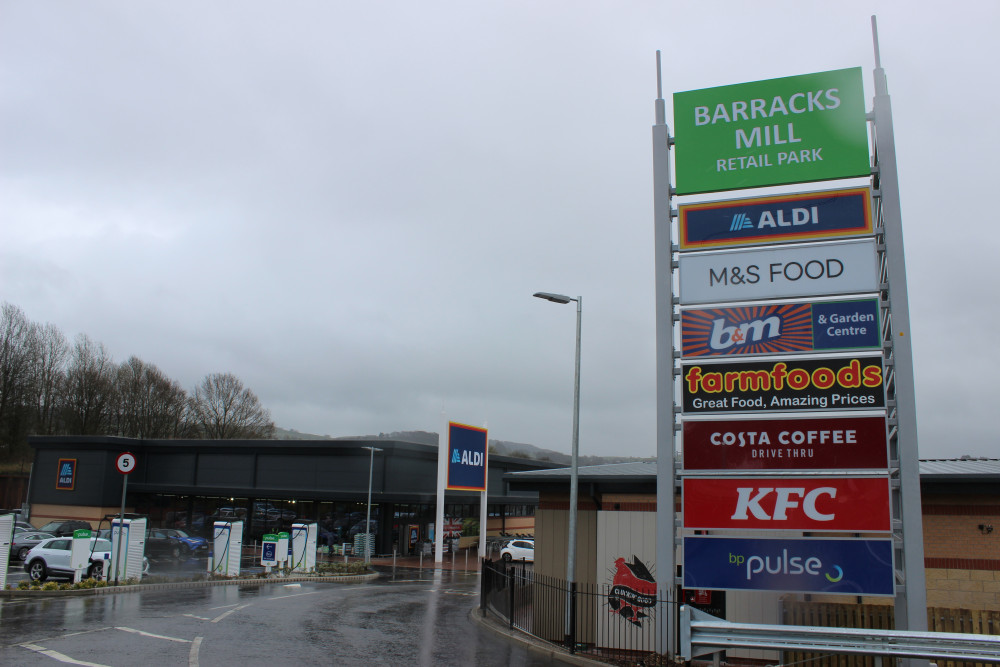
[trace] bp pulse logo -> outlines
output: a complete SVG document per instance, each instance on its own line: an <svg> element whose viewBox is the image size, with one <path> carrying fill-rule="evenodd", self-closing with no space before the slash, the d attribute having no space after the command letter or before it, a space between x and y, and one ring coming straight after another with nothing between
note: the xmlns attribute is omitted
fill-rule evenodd
<svg viewBox="0 0 1000 667"><path fill-rule="evenodd" d="M623 557L616 558L611 590L608 595L609 611L637 626L642 627L642 619L649 617L648 610L656 606L656 582L646 566L637 556L633 555L633 561L629 564Z"/></svg>
<svg viewBox="0 0 1000 667"><path fill-rule="evenodd" d="M825 568L821 559L816 556L789 556L787 548L779 554L773 555L753 555L729 554L729 564L741 568L745 565L745 578L749 583L756 576L763 575L791 576L802 575L818 577L822 575L829 583L838 583L844 578L844 571L840 566L835 564Z"/></svg>

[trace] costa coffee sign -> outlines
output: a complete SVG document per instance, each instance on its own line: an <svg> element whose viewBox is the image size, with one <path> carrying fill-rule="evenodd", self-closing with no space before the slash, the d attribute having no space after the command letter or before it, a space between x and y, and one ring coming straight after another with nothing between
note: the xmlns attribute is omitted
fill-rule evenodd
<svg viewBox="0 0 1000 667"><path fill-rule="evenodd" d="M848 478L843 477L777 478L702 478L688 477L683 480L683 498L684 528L697 530L732 529L873 532L891 531L889 481L887 477Z"/></svg>
<svg viewBox="0 0 1000 667"><path fill-rule="evenodd" d="M886 422L884 416L844 417L718 421L685 421L683 425L684 459L684 470L812 470L835 469L888 469L888 457Z"/></svg>

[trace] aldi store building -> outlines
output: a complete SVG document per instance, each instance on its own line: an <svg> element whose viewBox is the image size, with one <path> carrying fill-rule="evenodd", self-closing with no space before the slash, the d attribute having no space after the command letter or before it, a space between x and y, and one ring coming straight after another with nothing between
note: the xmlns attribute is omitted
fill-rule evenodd
<svg viewBox="0 0 1000 667"><path fill-rule="evenodd" d="M215 520L243 520L246 540L283 529L295 522L318 523L320 545L352 542L355 534L364 533L370 480L375 553L413 553L418 542L433 538L438 456L437 446L397 440L377 439L309 440L154 440L95 436L42 436L29 438L36 454L28 493L31 522L37 526L57 518L84 519L97 529L104 519L120 512L124 479L115 462L124 451L135 455L135 469L128 475L125 512L148 517L151 526L178 528L192 534L209 535ZM552 463L490 455L488 497L489 533L517 533L525 522L532 524L538 493L530 491L510 491L505 473L550 468ZM479 492L446 492L446 534L478 534Z"/></svg>

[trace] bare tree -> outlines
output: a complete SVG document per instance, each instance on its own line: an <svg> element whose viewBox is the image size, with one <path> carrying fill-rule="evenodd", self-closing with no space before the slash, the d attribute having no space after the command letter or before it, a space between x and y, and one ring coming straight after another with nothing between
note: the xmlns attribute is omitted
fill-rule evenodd
<svg viewBox="0 0 1000 667"><path fill-rule="evenodd" d="M67 433L74 435L98 435L107 433L110 428L110 415L113 404L115 366L111 357L103 345L93 341L83 333L76 338L67 374L64 396L64 406L65 422Z"/></svg>
<svg viewBox="0 0 1000 667"><path fill-rule="evenodd" d="M23 441L28 424L25 408L25 398L28 382L28 356L27 351L31 334L31 325L20 308L5 302L0 307L0 451L8 458L17 454L18 445Z"/></svg>
<svg viewBox="0 0 1000 667"><path fill-rule="evenodd" d="M116 375L116 404L115 408L116 432L121 436L139 438L167 438L181 435L187 400L186 392L176 382L169 379L154 365L145 363L136 356L132 356L118 367Z"/></svg>
<svg viewBox="0 0 1000 667"><path fill-rule="evenodd" d="M70 350L66 338L58 328L51 324L42 325L32 324L32 333L29 349L29 383L27 401L31 414L32 426L31 431L36 434L51 435L56 434L60 426L58 408L63 392L68 358Z"/></svg>
<svg viewBox="0 0 1000 667"><path fill-rule="evenodd" d="M203 437L211 439L261 439L272 438L274 434L274 425L271 420L269 411L262 407L258 398L250 389L244 388L242 382L234 375L227 372L207 375L196 389L190 403L191 418Z"/></svg>

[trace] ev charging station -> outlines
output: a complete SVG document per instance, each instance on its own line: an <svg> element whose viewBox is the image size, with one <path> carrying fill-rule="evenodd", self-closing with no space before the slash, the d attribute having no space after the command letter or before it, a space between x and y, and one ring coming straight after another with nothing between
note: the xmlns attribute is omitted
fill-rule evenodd
<svg viewBox="0 0 1000 667"><path fill-rule="evenodd" d="M214 535L212 556L208 560L208 569L210 574L219 574L225 576L238 576L240 572L240 562L242 551L243 529L243 521L230 522L226 521L215 521L214 526Z"/></svg>
<svg viewBox="0 0 1000 667"><path fill-rule="evenodd" d="M292 559L291 571L309 573L314 572L316 567L316 560L318 525L314 523L308 524L297 524L292 524L291 531Z"/></svg>
<svg viewBox="0 0 1000 667"><path fill-rule="evenodd" d="M15 519L15 515L11 514L0 515L0 557L3 563L8 563L12 544L12 536ZM0 567L0 589L6 589L7 566Z"/></svg>
<svg viewBox="0 0 1000 667"><path fill-rule="evenodd" d="M90 567L91 545L92 530L87 529L78 529L73 532L71 546L70 561L70 565L74 572L74 583L80 582L86 569ZM102 575L104 567L102 563Z"/></svg>
<svg viewBox="0 0 1000 667"><path fill-rule="evenodd" d="M108 579L115 581L133 579L142 580L146 533L146 518L126 519L116 518L111 521L111 556L110 570L105 570ZM90 549L89 537L86 541L88 554ZM74 539L74 548L77 540Z"/></svg>
<svg viewBox="0 0 1000 667"><path fill-rule="evenodd" d="M265 567L265 572L270 573L272 567L277 566L277 554L278 536L275 534L265 534L262 538L262 544L261 565Z"/></svg>
<svg viewBox="0 0 1000 667"><path fill-rule="evenodd" d="M289 560L289 540L290 536L288 532L281 531L277 535L276 559L278 567L286 567Z"/></svg>

